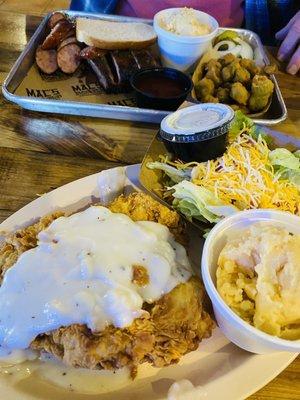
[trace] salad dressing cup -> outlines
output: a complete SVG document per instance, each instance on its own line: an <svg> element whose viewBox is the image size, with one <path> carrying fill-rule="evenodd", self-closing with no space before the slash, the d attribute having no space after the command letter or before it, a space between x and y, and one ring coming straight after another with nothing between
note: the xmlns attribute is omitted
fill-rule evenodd
<svg viewBox="0 0 300 400"><path fill-rule="evenodd" d="M234 117L234 113L231 107L222 104L208 103L203 103L181 109L169 115L162 120L159 133L159 137L163 142L168 152L176 159L186 162L196 161L201 162L216 158L222 155L226 149L227 139L227 134L231 123Z"/></svg>

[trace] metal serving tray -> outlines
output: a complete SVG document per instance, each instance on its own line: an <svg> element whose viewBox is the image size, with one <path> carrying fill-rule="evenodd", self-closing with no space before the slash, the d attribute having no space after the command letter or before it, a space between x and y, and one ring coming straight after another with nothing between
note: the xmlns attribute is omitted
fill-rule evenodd
<svg viewBox="0 0 300 400"><path fill-rule="evenodd" d="M103 118L159 123L169 112L161 110L155 110L119 105L102 104L83 101L72 101L44 98L36 98L18 95L15 93L17 89L21 84L35 61L35 52L38 45L43 41L48 20L53 13L49 13L43 20L10 71L3 85L2 90L4 97L13 102L26 109L51 113L65 114ZM270 107L266 113L258 119L253 119L257 123L267 125L277 124L285 119L287 115L287 110L275 77L271 76L275 85L275 89ZM127 22L136 21L152 24L152 20L148 20L121 16L88 13L65 10L59 10L72 18L81 17ZM266 64L270 64L258 35L251 31L240 29L234 29L251 44L261 59ZM220 28L221 33L225 28Z"/></svg>

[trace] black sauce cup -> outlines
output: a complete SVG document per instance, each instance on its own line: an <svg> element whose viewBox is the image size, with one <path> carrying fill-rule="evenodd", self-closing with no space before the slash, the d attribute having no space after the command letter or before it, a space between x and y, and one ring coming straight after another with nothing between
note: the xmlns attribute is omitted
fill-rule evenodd
<svg viewBox="0 0 300 400"><path fill-rule="evenodd" d="M179 136L176 138L170 138L164 131L160 130L157 138L163 142L168 152L172 154L174 158L186 162L193 162L191 161L201 162L220 157L225 152L227 143L227 134L229 129L230 123L228 123L218 129L205 132L201 134L195 135Z"/></svg>
<svg viewBox="0 0 300 400"><path fill-rule="evenodd" d="M173 111L179 107L193 88L193 83L189 76L173 68L150 68L141 70L134 74L130 79L130 83L135 92L138 107L143 108L162 110ZM148 79L153 79L154 76L158 81L161 77L162 85L162 92L164 87L163 82L164 78L168 78L169 80L173 80L175 85L180 85L181 87L180 93L175 96L157 96L149 91L141 89L141 83Z"/></svg>
<svg viewBox="0 0 300 400"><path fill-rule="evenodd" d="M181 161L188 162L194 161L201 162L216 158L222 155L226 149L228 132L234 116L233 110L228 106L223 104L207 103L201 103L179 110L165 117L161 122L160 129L157 135L158 140L162 141L168 153L170 153L174 159L180 159Z"/></svg>

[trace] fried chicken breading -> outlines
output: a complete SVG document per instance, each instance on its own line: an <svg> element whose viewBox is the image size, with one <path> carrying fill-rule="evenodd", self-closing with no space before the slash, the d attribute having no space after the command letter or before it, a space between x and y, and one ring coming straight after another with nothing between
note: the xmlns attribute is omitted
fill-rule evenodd
<svg viewBox="0 0 300 400"><path fill-rule="evenodd" d="M66 365L91 369L102 369L113 370L127 366L130 370L132 378L136 376L138 364L148 362L154 366L160 367L178 362L181 356L197 348L202 339L210 336L215 323L204 309L203 305L205 294L203 286L198 277L191 277L187 282L180 284L152 304L144 303L142 309L146 312L140 317L135 319L130 326L120 329L111 325L99 332L93 332L85 325L73 324L37 336L31 344L31 349L48 352L61 359ZM136 221L141 220L154 221L166 225L178 235L182 234L183 226L177 213L160 204L144 193L133 193L127 197L123 196L119 197L108 206L112 212L124 213ZM59 217L62 213L58 213L45 217L37 223L17 232L9 237L0 251L0 268L2 275L11 267L23 252L37 246L37 234L45 228L55 219ZM145 286L149 280L148 272L143 266L133 265L133 282L139 286Z"/></svg>
<svg viewBox="0 0 300 400"><path fill-rule="evenodd" d="M0 247L0 283L2 282L4 274L17 260L20 255L24 252L28 250L37 246L37 236L39 232L45 229L50 225L52 221L61 216L65 214L61 212L57 212L51 215L43 217L36 223L24 229L19 229L13 234L7 237L2 247Z"/></svg>
<svg viewBox="0 0 300 400"><path fill-rule="evenodd" d="M69 327L63 327L53 332L37 337L31 347L36 350L45 350L63 359L65 364L77 367L114 370L125 366L129 366L134 377L138 363L148 362L157 367L161 367L178 362L181 356L196 349L203 338L209 337L214 326L213 322L202 306L204 295L204 289L198 278L192 277L188 282L179 285L152 305L146 304L145 308L148 312L147 317L135 319L129 327L121 329L110 326L98 333L93 333L84 325L73 325Z"/></svg>
<svg viewBox="0 0 300 400"><path fill-rule="evenodd" d="M134 221L150 221L157 222L168 227L175 237L178 242L185 244L186 242L183 234L185 226L178 213L161 204L150 196L140 192L135 192L128 196L121 195L111 203L108 207L112 212L126 214Z"/></svg>
<svg viewBox="0 0 300 400"><path fill-rule="evenodd" d="M149 275L147 270L144 266L138 265L133 265L132 267L133 269L132 282L137 285L142 287L143 286L147 285L149 282Z"/></svg>
<svg viewBox="0 0 300 400"><path fill-rule="evenodd" d="M128 196L121 195L108 205L109 210L116 213L122 213L128 215L132 220L137 221L151 221L160 223L167 226L169 228L177 228L179 224L180 220L178 213L169 209L169 208L155 200L151 197L143 193L139 192L135 192Z"/></svg>

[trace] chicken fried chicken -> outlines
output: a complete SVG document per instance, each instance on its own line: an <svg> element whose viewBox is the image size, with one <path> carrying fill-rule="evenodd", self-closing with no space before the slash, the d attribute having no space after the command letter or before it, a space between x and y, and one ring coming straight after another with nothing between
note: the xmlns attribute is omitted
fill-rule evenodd
<svg viewBox="0 0 300 400"><path fill-rule="evenodd" d="M197 277L193 276L187 282L181 283L153 303L143 303L144 314L133 321L131 325L124 328L117 328L112 325L108 326L101 331L93 332L85 325L73 324L69 326L63 326L55 330L38 335L32 342L30 347L35 350L48 352L61 359L67 365L80 368L115 370L126 366L130 369L133 379L137 372L137 368L140 363L147 362L156 367L160 367L176 363L185 354L196 349L203 338L209 337L215 324L209 315L204 309L203 305L205 296L203 285ZM183 234L183 225L178 214L157 202L147 195L142 193L133 193L127 197L123 196L119 197L108 206L113 213L124 213L136 221L144 220L158 222L166 226L178 236ZM19 231L8 237L0 250L0 269L2 277L23 252L37 246L37 234L46 228L55 219L59 217L62 213L57 213L50 216L44 217L37 223ZM133 271L132 282L138 286L142 287L148 284L150 277L145 267L138 265L132 265Z"/></svg>
<svg viewBox="0 0 300 400"><path fill-rule="evenodd" d="M7 237L2 247L0 247L0 283L2 282L4 275L9 268L15 263L20 255L24 252L28 250L37 246L37 236L39 232L45 229L57 218L64 214L61 212L57 212L51 215L43 217L36 223L24 229L20 229L13 234Z"/></svg>
<svg viewBox="0 0 300 400"><path fill-rule="evenodd" d="M192 277L188 282L179 285L159 300L152 304L145 304L144 309L148 311L147 317L135 319L129 327L121 329L110 326L99 332L93 333L85 325L72 325L68 327L63 327L47 334L38 336L31 345L32 349L39 350L44 350L62 359L65 364L75 367L94 369L104 369L113 370L128 366L134 378L139 363L148 362L154 366L161 367L178 362L181 356L191 351L196 350L201 340L210 336L214 324L207 312L203 310L204 289L198 278Z"/></svg>
<svg viewBox="0 0 300 400"><path fill-rule="evenodd" d="M136 192L127 197L122 195L113 201L108 207L112 212L125 214L135 221L150 221L157 222L168 227L175 237L177 241L183 244L187 244L183 234L185 226L178 213L168 208L152 198L152 197L140 192Z"/></svg>

